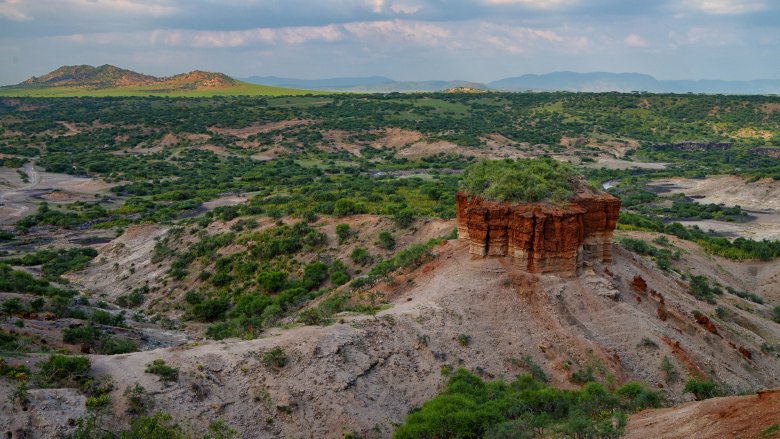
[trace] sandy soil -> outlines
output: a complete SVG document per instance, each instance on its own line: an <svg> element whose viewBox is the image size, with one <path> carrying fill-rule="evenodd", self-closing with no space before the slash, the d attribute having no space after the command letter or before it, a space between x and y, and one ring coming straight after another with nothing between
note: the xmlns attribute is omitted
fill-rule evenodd
<svg viewBox="0 0 780 439"><path fill-rule="evenodd" d="M728 206L738 205L750 211L771 213L780 211L780 181L775 181L771 179L763 179L752 183L746 182L743 178L735 176L717 176L704 179L694 179L676 178L657 180L652 185L656 187L665 189L672 193L684 193L688 196L695 197L699 203L724 204Z"/></svg>
<svg viewBox="0 0 780 439"><path fill-rule="evenodd" d="M723 397L688 403L672 408L644 411L631 417L627 428L626 439L642 439L646 438L667 439L687 438L704 439L737 438L771 438L780 437L780 433L776 429L773 435L769 429L772 425L780 425L780 389L764 392L757 395Z"/></svg>
<svg viewBox="0 0 780 439"><path fill-rule="evenodd" d="M114 185L96 179L79 177L63 174L44 172L39 171L32 165L28 163L23 167L29 178L29 183L22 182L14 169L0 167L0 181L4 181L8 184L0 187L0 225L10 225L32 212L38 203L45 200L70 202L79 200L94 201L96 194L101 194Z"/></svg>
<svg viewBox="0 0 780 439"><path fill-rule="evenodd" d="M780 240L780 181L765 179L750 183L737 176L717 176L704 179L692 179L676 178L655 180L650 186L663 190L665 194L683 193L688 196L695 198L697 202L704 204L722 204L728 206L740 206L751 214L751 220L742 223L712 220L678 221L689 226L696 225L705 230L710 230L732 237L740 237L758 240Z"/></svg>

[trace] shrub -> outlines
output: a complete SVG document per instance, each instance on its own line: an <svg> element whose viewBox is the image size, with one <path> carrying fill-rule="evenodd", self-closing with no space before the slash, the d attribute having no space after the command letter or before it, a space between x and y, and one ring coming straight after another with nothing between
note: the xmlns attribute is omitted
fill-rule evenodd
<svg viewBox="0 0 780 439"><path fill-rule="evenodd" d="M657 343L655 342L651 339L647 337L643 337L640 342L638 346L657 349L658 347Z"/></svg>
<svg viewBox="0 0 780 439"><path fill-rule="evenodd" d="M207 299L192 306L192 311L191 311L194 318L201 321L210 322L224 317L224 313L229 309L230 304L227 298L217 298L215 299Z"/></svg>
<svg viewBox="0 0 780 439"><path fill-rule="evenodd" d="M287 274L283 272L277 271L266 271L268 272L263 272L258 275L258 283L262 289L268 292L277 292L283 288L287 280Z"/></svg>
<svg viewBox="0 0 780 439"><path fill-rule="evenodd" d="M340 271L338 272L331 273L330 280L334 285L339 286L344 284L349 281L350 278L348 274Z"/></svg>
<svg viewBox="0 0 780 439"><path fill-rule="evenodd" d="M327 277L328 275L328 266L324 263L319 261L308 265L304 269L302 284L303 288L310 290L314 289L320 286Z"/></svg>
<svg viewBox="0 0 780 439"><path fill-rule="evenodd" d="M696 400L702 400L719 396L721 396L722 392L720 386L715 382L709 379L705 380L704 379L692 378L685 384L684 392L689 392L694 394Z"/></svg>
<svg viewBox="0 0 780 439"><path fill-rule="evenodd" d="M285 366L288 362L288 358L283 349L279 346L277 346L262 354L262 361L265 366L271 368L276 369L280 369Z"/></svg>
<svg viewBox="0 0 780 439"><path fill-rule="evenodd" d="M387 231L383 231L378 235L379 240L378 244L383 248L390 250L394 249L396 244L395 240L391 233Z"/></svg>
<svg viewBox="0 0 780 439"><path fill-rule="evenodd" d="M561 390L546 386L527 375L518 376L515 381L509 384L500 380L487 382L462 369L448 374L447 384L440 394L427 402L419 409L410 412L405 421L393 434L394 439L451 438L497 438L566 437L618 437L626 423L625 411L634 411L647 407L656 407L660 402L660 395L636 383L629 383L612 393L597 383L589 383L580 390Z"/></svg>
<svg viewBox="0 0 780 439"><path fill-rule="evenodd" d="M591 366L586 367L578 370L572 373L570 380L571 381L578 384L584 384L595 381L594 372Z"/></svg>
<svg viewBox="0 0 780 439"><path fill-rule="evenodd" d="M85 402L86 408L90 410L97 410L107 406L111 402L107 394L99 394L101 395L92 396L88 397Z"/></svg>
<svg viewBox="0 0 780 439"><path fill-rule="evenodd" d="M161 381L174 381L178 380L178 376L179 370L168 365L167 365L165 361L161 359L157 359L146 365L145 372L159 376Z"/></svg>
<svg viewBox="0 0 780 439"><path fill-rule="evenodd" d="M462 346L468 346L471 342L471 338L469 335L463 334L459 334L457 337L458 344Z"/></svg>
<svg viewBox="0 0 780 439"><path fill-rule="evenodd" d="M679 374L673 364L671 360L668 356L664 356L661 364L661 368L665 375L666 382L672 383L676 382L679 377Z"/></svg>
<svg viewBox="0 0 780 439"><path fill-rule="evenodd" d="M395 212L392 217L393 221L401 228L406 228L412 225L415 219L414 211L409 208L404 208Z"/></svg>
<svg viewBox="0 0 780 439"><path fill-rule="evenodd" d="M350 259L357 264L364 265L369 262L370 258L369 254L365 248L358 247L353 250L350 255Z"/></svg>
<svg viewBox="0 0 780 439"><path fill-rule="evenodd" d="M189 439L178 424L174 423L170 415L158 412L151 416L143 416L135 418L131 421L129 430L120 432L119 437L121 439L156 438L163 439Z"/></svg>
<svg viewBox="0 0 780 439"><path fill-rule="evenodd" d="M47 360L39 364L40 367L39 376L42 382L46 384L71 385L78 385L81 381L85 379L90 367L90 362L88 358L79 356L68 356L56 354L51 354Z"/></svg>
<svg viewBox="0 0 780 439"><path fill-rule="evenodd" d="M537 380L541 382L547 382L548 379L542 367L535 362L533 360L530 356L525 356L523 359L523 364L530 372L532 377Z"/></svg>
<svg viewBox="0 0 780 439"><path fill-rule="evenodd" d="M570 164L557 161L549 157L526 159L482 160L468 167L463 174L462 187L466 192L489 200L515 202L565 201L573 195L575 172Z"/></svg>
<svg viewBox="0 0 780 439"><path fill-rule="evenodd" d="M3 301L2 306L2 311L7 314L12 315L20 313L24 310L24 306L19 298L11 298Z"/></svg>
<svg viewBox="0 0 780 439"><path fill-rule="evenodd" d="M780 323L780 305L773 307L773 318L776 322Z"/></svg>
<svg viewBox="0 0 780 439"><path fill-rule="evenodd" d="M153 407L153 399L149 397L144 387L137 383L136 383L131 387L129 386L125 389L124 394L128 399L127 412L132 417L144 415Z"/></svg>
<svg viewBox="0 0 780 439"><path fill-rule="evenodd" d="M350 234L350 226L347 224L338 224L336 227L336 233L338 237L339 241L339 245L345 242L349 236Z"/></svg>

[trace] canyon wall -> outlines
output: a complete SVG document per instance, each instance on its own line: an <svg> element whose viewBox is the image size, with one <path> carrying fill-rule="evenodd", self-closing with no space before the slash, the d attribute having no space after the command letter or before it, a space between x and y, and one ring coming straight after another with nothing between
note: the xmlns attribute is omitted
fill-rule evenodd
<svg viewBox="0 0 780 439"><path fill-rule="evenodd" d="M476 257L499 256L510 256L518 267L534 273L552 272L573 276L583 261L611 262L611 237L618 219L620 200L608 194L580 193L571 198L568 203L560 206L543 203L513 204L488 201L459 192L456 197L458 237L470 240L470 253Z"/></svg>

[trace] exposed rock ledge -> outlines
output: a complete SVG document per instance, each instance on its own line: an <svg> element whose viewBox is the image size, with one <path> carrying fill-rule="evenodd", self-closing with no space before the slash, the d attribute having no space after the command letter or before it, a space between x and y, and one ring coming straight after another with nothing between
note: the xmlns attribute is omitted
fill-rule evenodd
<svg viewBox="0 0 780 439"><path fill-rule="evenodd" d="M563 275L574 275L584 261L611 263L611 237L618 219L620 202L616 197L606 194L580 193L571 198L567 205L557 206L545 203L517 204L487 201L464 193L458 193L456 197L458 238L470 240L470 252L474 257L509 256L519 268L535 273L559 273Z"/></svg>

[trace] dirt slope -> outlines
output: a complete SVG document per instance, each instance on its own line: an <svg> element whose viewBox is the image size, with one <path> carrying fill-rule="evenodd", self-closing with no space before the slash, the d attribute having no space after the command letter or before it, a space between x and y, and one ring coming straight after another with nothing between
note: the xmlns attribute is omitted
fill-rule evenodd
<svg viewBox="0 0 780 439"><path fill-rule="evenodd" d="M375 290L375 294L386 297L393 306L375 316L344 316L344 322L325 327L297 327L271 330L266 337L257 340L212 342L115 356L92 356L94 375L110 375L116 387L111 395L117 427L126 421L124 389L138 382L154 396L157 409L165 411L194 431L202 431L208 423L221 417L243 437L341 438L346 432L358 432L370 438L390 436L394 424L401 423L408 412L436 394L443 384L442 367L464 367L489 377L511 377L527 371L518 360L527 357L543 367L553 386L568 387L571 372L590 365L599 379L617 385L627 380L638 380L664 389L670 402L685 402L691 396L682 393L682 384L691 373L705 375L737 389L750 391L780 386L780 358L759 352L761 340L776 344L780 341L780 325L726 302L719 305L741 316L739 322L713 319L721 335L717 336L695 322L690 311L697 309L710 316L714 307L691 298L682 282L652 268L649 263L617 248L611 273L598 265L584 270L580 277L562 278L552 275L534 277L517 271L503 258L471 260L464 242L450 241L436 249L436 260ZM35 407L26 413L13 408L2 398L0 429L29 427ZM144 371L145 365L158 357L181 370L178 382L167 385ZM649 288L663 294L667 320L658 319L658 303L647 293L635 292L630 286L635 275L643 276ZM282 346L290 362L278 371L262 365L262 352ZM664 356L672 357L681 379L667 383L659 366ZM728 343L750 349L752 360L747 359ZM466 347L457 341L460 334L471 337ZM656 347L642 347L642 338L651 339ZM60 407L51 399L46 402L49 411Z"/></svg>
<svg viewBox="0 0 780 439"><path fill-rule="evenodd" d="M767 438L780 437L780 431L770 427L780 425L780 388L755 395L715 398L698 402L692 402L668 409L647 410L631 417L627 429L626 439L642 439L646 438L665 439L687 438L696 439L712 439L737 437L746 438Z"/></svg>

